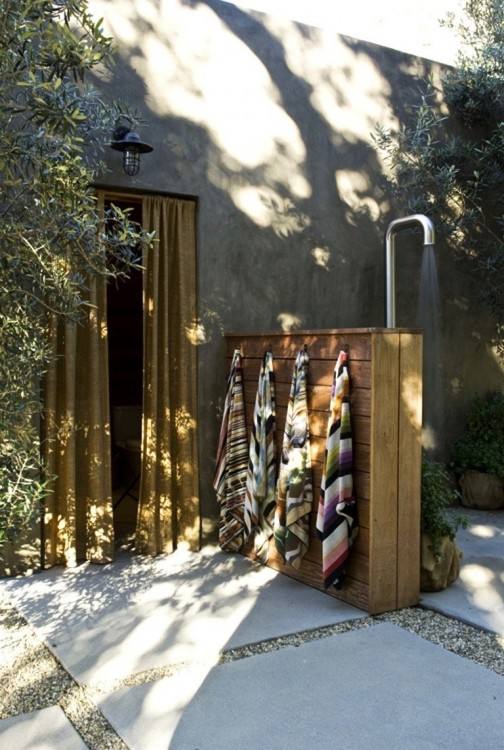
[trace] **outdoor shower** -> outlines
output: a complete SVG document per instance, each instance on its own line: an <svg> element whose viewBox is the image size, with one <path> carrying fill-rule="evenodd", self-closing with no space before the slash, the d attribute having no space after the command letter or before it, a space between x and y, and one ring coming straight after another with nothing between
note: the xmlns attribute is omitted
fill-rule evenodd
<svg viewBox="0 0 504 750"><path fill-rule="evenodd" d="M416 224L420 224L423 230L423 242L424 248L432 247L435 242L435 232L433 223L427 216L420 214L416 214L394 220L388 226L385 237L385 249L386 255L385 259L386 269L385 287L386 297L386 328L396 328L396 301L395 278L395 233L403 229L410 228Z"/></svg>

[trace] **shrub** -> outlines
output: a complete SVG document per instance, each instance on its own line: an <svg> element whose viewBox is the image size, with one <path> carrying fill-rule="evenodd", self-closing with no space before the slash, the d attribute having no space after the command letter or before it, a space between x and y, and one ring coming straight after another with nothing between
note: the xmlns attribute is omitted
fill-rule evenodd
<svg viewBox="0 0 504 750"><path fill-rule="evenodd" d="M38 422L42 407L39 386L53 354L48 335L48 313L78 321L85 307L87 278L97 274L107 278L127 273L135 262L140 234L126 214L113 206L106 217L109 230L105 234L93 190L89 187L103 170L99 154L122 108L106 104L86 82L99 67L111 61L112 42L88 13L86 0L6 0L0 4L0 452L0 542L14 539L36 512L46 492L40 455Z"/></svg>
<svg viewBox="0 0 504 750"><path fill-rule="evenodd" d="M466 428L462 437L455 445L453 465L457 473L462 473L466 470L470 469L497 475L504 482L504 393L494 392L473 400L469 413Z"/></svg>
<svg viewBox="0 0 504 750"><path fill-rule="evenodd" d="M422 467L421 502L422 518L422 531L430 536L432 550L435 556L439 555L440 544L443 537L448 536L450 540L454 538L459 527L464 527L468 524L466 518L462 516L447 515L447 508L459 499L459 494L452 484L450 477L443 464L428 460L423 460Z"/></svg>

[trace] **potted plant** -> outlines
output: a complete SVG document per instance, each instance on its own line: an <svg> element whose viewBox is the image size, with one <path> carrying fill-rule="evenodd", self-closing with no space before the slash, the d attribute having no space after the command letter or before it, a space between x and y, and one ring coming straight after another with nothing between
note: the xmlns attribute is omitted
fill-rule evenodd
<svg viewBox="0 0 504 750"><path fill-rule="evenodd" d="M455 542L456 530L467 523L465 518L448 514L446 509L458 501L459 496L443 464L425 459L422 464L421 507L422 528L421 551L421 591L438 591L444 589L456 580L459 574L462 554Z"/></svg>
<svg viewBox="0 0 504 750"><path fill-rule="evenodd" d="M462 489L462 503L465 507L489 510L493 510L504 507L504 393L494 392L474 400L471 406L465 431L461 439L456 443L453 464L460 477L460 485Z"/></svg>

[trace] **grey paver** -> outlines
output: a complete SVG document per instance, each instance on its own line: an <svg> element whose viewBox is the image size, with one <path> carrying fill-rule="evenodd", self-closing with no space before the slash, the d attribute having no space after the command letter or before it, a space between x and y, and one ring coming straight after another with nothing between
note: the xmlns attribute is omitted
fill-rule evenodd
<svg viewBox="0 0 504 750"><path fill-rule="evenodd" d="M0 721L0 749L5 750L86 750L86 746L59 706L54 706Z"/></svg>
<svg viewBox="0 0 504 750"><path fill-rule="evenodd" d="M182 551L155 558L130 557L103 567L84 565L71 570L53 569L31 578L0 582L0 586L10 594L13 602L46 641L63 664L77 681L93 684L122 678L135 673L182 662L215 661L220 650L363 616L361 611L264 567L254 565L240 555L226 555L211 548L197 554Z"/></svg>
<svg viewBox="0 0 504 750"><path fill-rule="evenodd" d="M423 604L445 614L504 636L504 511L496 512L462 510L469 517L469 525L467 529L458 531L457 542L463 553L462 565L459 579L446 590L434 593L423 593L421 600Z"/></svg>
<svg viewBox="0 0 504 750"><path fill-rule="evenodd" d="M132 750L260 750L304 750L308 748L358 750L368 747L378 750L473 750L501 750L504 733L504 680L493 673L393 625L381 624L376 626L217 666L205 675L203 669L178 674L155 683L121 690L102 699L100 709Z"/></svg>

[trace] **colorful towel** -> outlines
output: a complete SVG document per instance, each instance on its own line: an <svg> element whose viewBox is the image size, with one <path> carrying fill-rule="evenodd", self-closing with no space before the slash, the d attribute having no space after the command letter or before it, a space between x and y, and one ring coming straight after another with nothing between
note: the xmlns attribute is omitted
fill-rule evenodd
<svg viewBox="0 0 504 750"><path fill-rule="evenodd" d="M235 350L228 378L225 402L218 447L216 470L213 485L216 491L219 505L219 543L222 549L228 551L237 551L242 547L246 537L246 529L244 517L244 511L248 458L248 449L244 402L241 356L239 350Z"/></svg>
<svg viewBox="0 0 504 750"><path fill-rule="evenodd" d="M353 494L352 461L352 438L350 416L350 381L348 367L348 354L341 350L336 364L334 372L321 491L316 527L322 542L322 563L324 583L326 588L332 585L339 589L344 581L349 550L357 534L357 509Z"/></svg>
<svg viewBox="0 0 504 750"><path fill-rule="evenodd" d="M297 356L292 379L282 446L282 454L277 487L277 501L274 530L276 546L279 552L287 563L298 569L309 545L310 522L313 500L308 410L307 399L307 385L309 358L305 351L300 351Z"/></svg>
<svg viewBox="0 0 504 750"><path fill-rule="evenodd" d="M254 546L256 557L263 562L267 562L269 550L269 540L272 536L275 508L276 462L275 429L275 392L272 354L268 351L264 356L259 376L258 389L255 404L251 440L250 444L245 505L245 522L248 534L255 533Z"/></svg>

